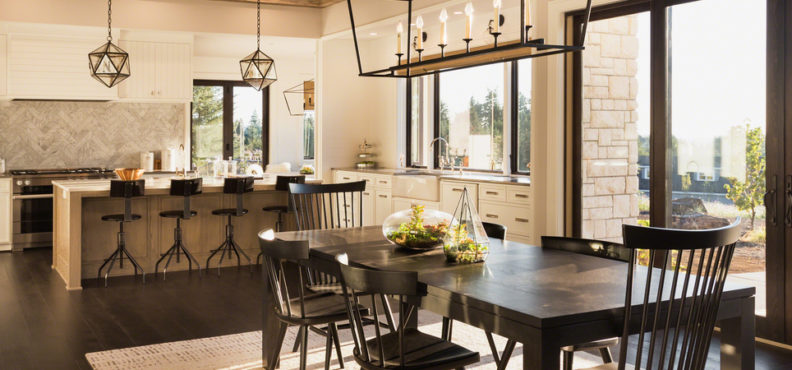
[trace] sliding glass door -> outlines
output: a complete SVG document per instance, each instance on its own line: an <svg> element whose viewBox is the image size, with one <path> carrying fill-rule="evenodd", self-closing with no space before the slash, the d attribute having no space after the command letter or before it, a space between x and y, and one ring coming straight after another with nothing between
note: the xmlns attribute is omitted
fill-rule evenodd
<svg viewBox="0 0 792 370"><path fill-rule="evenodd" d="M739 220L742 232L730 271L732 280L757 287L756 310L759 335L782 342L785 338L783 330L784 260L767 258L787 249L781 239L770 236L774 214L766 210L767 180L778 176L767 158L784 158L782 148L768 144L768 133L773 134L766 109L768 85L767 57L774 46L768 44L768 13L766 3L758 0L709 0L691 1L667 0L665 5L662 1L631 1L594 8L584 50L567 59L572 80L568 94L571 114L568 124L572 149L570 162L572 201L568 208L572 215L571 233L576 236L621 241L621 224L636 224L689 229L700 229L724 226ZM770 211L784 207L782 196L767 199ZM571 14L572 31L581 26L582 16Z"/></svg>

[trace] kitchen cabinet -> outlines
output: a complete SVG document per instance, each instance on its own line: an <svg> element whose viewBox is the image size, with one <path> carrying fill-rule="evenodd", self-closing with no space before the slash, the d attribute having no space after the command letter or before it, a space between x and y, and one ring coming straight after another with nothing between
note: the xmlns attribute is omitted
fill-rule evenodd
<svg viewBox="0 0 792 370"><path fill-rule="evenodd" d="M392 208L394 212L410 209L414 205L423 205L425 209L430 210L440 210L440 202L433 202L424 200L396 197L392 197Z"/></svg>
<svg viewBox="0 0 792 370"><path fill-rule="evenodd" d="M192 100L192 71L191 58L192 52L190 44L182 43L150 42L143 41L121 41L120 46L129 53L132 74L125 82L120 85L119 94L122 99L141 101L159 101L186 102Z"/></svg>
<svg viewBox="0 0 792 370"><path fill-rule="evenodd" d="M530 190L529 186L512 185L480 184L478 211L482 221L501 224L507 226L507 239L512 240L531 243L534 232L532 220L532 208Z"/></svg>
<svg viewBox="0 0 792 370"><path fill-rule="evenodd" d="M374 215L375 213L374 220L372 225L382 225L384 220L392 213L392 202L391 191L387 189L377 189L375 192L376 197L375 200Z"/></svg>
<svg viewBox="0 0 792 370"><path fill-rule="evenodd" d="M356 173L348 171L335 171L334 176L334 183L338 183L351 182L358 181L358 178Z"/></svg>
<svg viewBox="0 0 792 370"><path fill-rule="evenodd" d="M11 250L12 234L12 181L10 177L5 178L0 178L0 250Z"/></svg>
<svg viewBox="0 0 792 370"><path fill-rule="evenodd" d="M9 33L6 38L7 62L7 94L10 98L19 99L87 100L115 100L119 97L117 87L109 88L92 78L89 72L87 54L101 45L105 39L85 36L50 34L35 34Z"/></svg>
<svg viewBox="0 0 792 370"><path fill-rule="evenodd" d="M365 189L362 194L363 210L362 209L363 217L363 226L375 225L376 214L375 213L375 197L376 199L375 191L370 189Z"/></svg>
<svg viewBox="0 0 792 370"><path fill-rule="evenodd" d="M7 96L7 35L0 35L0 98Z"/></svg>
<svg viewBox="0 0 792 370"><path fill-rule="evenodd" d="M478 190L479 186L477 183L450 181L441 181L440 184L441 189L440 192L440 203L439 210L453 215L460 198L464 189L467 188L472 204L477 205L478 203Z"/></svg>

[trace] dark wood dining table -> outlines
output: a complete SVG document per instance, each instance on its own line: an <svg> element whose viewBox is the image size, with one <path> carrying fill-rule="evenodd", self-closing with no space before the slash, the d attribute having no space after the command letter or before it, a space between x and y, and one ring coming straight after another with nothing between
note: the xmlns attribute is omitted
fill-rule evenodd
<svg viewBox="0 0 792 370"><path fill-rule="evenodd" d="M490 239L490 255L485 263L458 265L447 263L441 249L420 253L406 251L389 243L383 235L380 226L357 228L276 233L276 238L283 240L308 240L317 268L329 273L337 273L334 255L347 252L351 264L386 270L418 271L420 283L425 285L426 295L420 298L420 308L518 341L523 344L523 369L560 369L560 347L600 339L619 336L623 321L627 263L619 261L538 247L515 242ZM737 285L727 281L717 315L720 332L722 369L753 369L755 340L754 287ZM264 292L263 360L265 369L278 357L274 351L279 323L275 317L269 291ZM641 294L634 294L634 309L640 310ZM417 325L417 318L412 318L413 325Z"/></svg>

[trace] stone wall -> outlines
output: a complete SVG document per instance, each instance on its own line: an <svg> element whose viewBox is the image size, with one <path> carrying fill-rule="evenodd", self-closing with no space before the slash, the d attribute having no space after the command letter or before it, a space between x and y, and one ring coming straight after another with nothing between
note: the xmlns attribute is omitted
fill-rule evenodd
<svg viewBox="0 0 792 370"><path fill-rule="evenodd" d="M0 103L0 158L6 158L7 169L31 169L77 167L138 167L140 163L140 152L175 148L184 143L185 112L183 104L64 101L14 101Z"/></svg>
<svg viewBox="0 0 792 370"><path fill-rule="evenodd" d="M636 78L638 50L637 25L638 19L632 15L589 23L586 48L583 53L582 148L582 237L622 241L622 223L635 224L639 213L638 202L638 137L636 127L638 82Z"/></svg>

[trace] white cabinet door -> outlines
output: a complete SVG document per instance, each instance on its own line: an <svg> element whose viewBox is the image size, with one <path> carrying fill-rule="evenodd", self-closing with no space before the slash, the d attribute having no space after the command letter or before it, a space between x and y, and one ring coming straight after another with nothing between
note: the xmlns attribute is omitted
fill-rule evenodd
<svg viewBox="0 0 792 370"><path fill-rule="evenodd" d="M164 43L137 41L124 41L120 44L130 55L131 76L128 80L120 85L120 96L126 99L145 100L191 101L192 82L191 75L191 50L190 45L181 43Z"/></svg>
<svg viewBox="0 0 792 370"><path fill-rule="evenodd" d="M7 95L7 35L0 35L0 96L4 96Z"/></svg>
<svg viewBox="0 0 792 370"><path fill-rule="evenodd" d="M7 245L11 243L12 233L12 210L11 187L11 178L2 178L0 181L0 245ZM4 249L1 246L0 249Z"/></svg>
<svg viewBox="0 0 792 370"><path fill-rule="evenodd" d="M474 183L468 183L445 181L441 181L440 208L441 211L453 214L462 194L463 189L467 188L471 200L476 207L478 207L478 184Z"/></svg>
<svg viewBox="0 0 792 370"><path fill-rule="evenodd" d="M390 189L378 189L375 193L376 197L375 202L376 202L375 209L374 225L382 225L384 220L392 213L392 195Z"/></svg>
<svg viewBox="0 0 792 370"><path fill-rule="evenodd" d="M368 189L363 191L362 195L363 209L362 211L363 215L363 226L368 226L375 225L375 191L372 189Z"/></svg>

